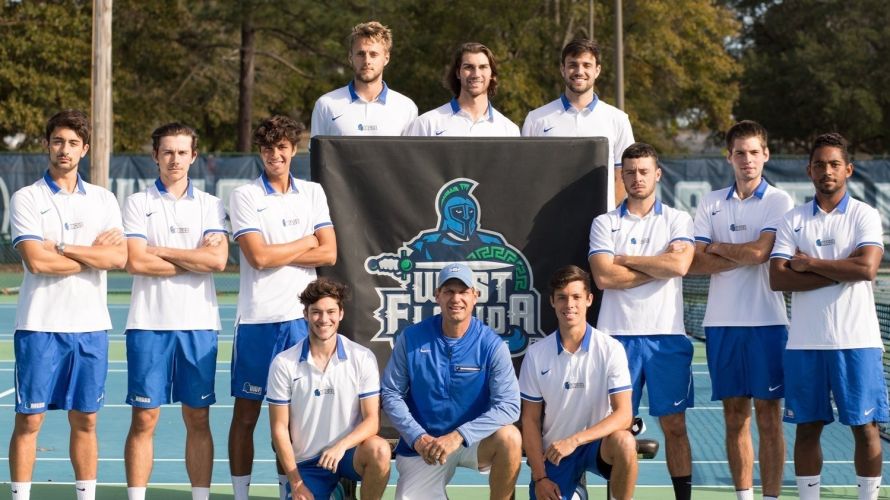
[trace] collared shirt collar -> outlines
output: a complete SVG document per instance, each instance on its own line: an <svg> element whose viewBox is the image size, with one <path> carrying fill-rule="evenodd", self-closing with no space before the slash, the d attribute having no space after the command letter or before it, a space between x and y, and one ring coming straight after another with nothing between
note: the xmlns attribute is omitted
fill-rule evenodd
<svg viewBox="0 0 890 500"><path fill-rule="evenodd" d="M580 345L580 349L588 353L592 333L592 329L591 325L587 324L585 332ZM559 330L557 329L556 333L557 339L557 354L560 355L564 350Z"/></svg>
<svg viewBox="0 0 890 500"><path fill-rule="evenodd" d="M167 194L168 192L167 188L162 182L160 178L157 178L155 182L156 187L161 194ZM187 184L186 196L190 198L194 198L193 186L189 178Z"/></svg>
<svg viewBox="0 0 890 500"><path fill-rule="evenodd" d="M572 105L564 93L559 96L564 107L564 110L567 111L572 108ZM589 110L589 111L593 111L598 102L598 96L594 93L593 99L585 108Z"/></svg>
<svg viewBox="0 0 890 500"><path fill-rule="evenodd" d="M385 105L388 92L388 87L384 81L383 83L383 88L381 92L377 95L374 101L378 101ZM351 80L348 84L348 89L351 99L351 103L361 99L355 90L354 80Z"/></svg>
<svg viewBox="0 0 890 500"><path fill-rule="evenodd" d="M49 170L47 169L44 174L43 178L53 195L61 191L61 187L53 180L49 174ZM77 175L77 191L81 194L85 194L85 187L81 177L79 173Z"/></svg>
<svg viewBox="0 0 890 500"><path fill-rule="evenodd" d="M768 186L766 179L762 176L761 182L755 190L753 194L759 199L762 199L766 190ZM726 198L727 200L731 199L736 192L736 185L734 182L730 187L729 191Z"/></svg>
<svg viewBox="0 0 890 500"><path fill-rule="evenodd" d="M625 199L619 207L619 216L623 218L625 216L629 213L627 206L627 199ZM661 215L663 212L663 208L662 203L660 199L656 198L654 206L654 210L653 210L656 215Z"/></svg>
<svg viewBox="0 0 890 500"><path fill-rule="evenodd" d="M846 192L842 199L835 208L836 211L842 214L846 213L847 207L849 203L850 196L849 192ZM816 215L821 207L819 206L818 202L818 198L814 197L813 202L813 215Z"/></svg>
<svg viewBox="0 0 890 500"><path fill-rule="evenodd" d="M461 108L456 97L454 97L450 102L452 113L455 114L459 113L461 110ZM490 102L489 103L487 111L489 121L492 121L494 117L493 114L493 108Z"/></svg>
<svg viewBox="0 0 890 500"><path fill-rule="evenodd" d="M339 360L343 361L347 360L347 355L340 336L339 334L336 334L336 348L337 356ZM309 354L310 341L309 337L306 337L303 342L301 353L299 360L300 363L307 361Z"/></svg>
<svg viewBox="0 0 890 500"><path fill-rule="evenodd" d="M261 175L262 182L267 195L276 194L277 192L271 185L267 176L264 171ZM289 174L290 186L292 191L296 193L298 192L294 178L292 174Z"/></svg>

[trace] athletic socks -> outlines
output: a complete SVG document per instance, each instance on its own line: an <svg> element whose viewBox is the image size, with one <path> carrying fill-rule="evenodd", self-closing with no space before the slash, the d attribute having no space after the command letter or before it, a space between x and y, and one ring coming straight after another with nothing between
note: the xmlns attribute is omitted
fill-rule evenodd
<svg viewBox="0 0 890 500"><path fill-rule="evenodd" d="M191 491L192 493L192 500L209 500L210 496L210 487L192 487Z"/></svg>
<svg viewBox="0 0 890 500"><path fill-rule="evenodd" d="M95 500L96 480L94 479L92 480L78 480L75 482L76 496L77 500Z"/></svg>
<svg viewBox="0 0 890 500"><path fill-rule="evenodd" d="M754 500L754 495L753 488L749 488L744 490L736 490L735 492L738 500Z"/></svg>
<svg viewBox="0 0 890 500"><path fill-rule="evenodd" d="M676 500L691 500L692 484L692 475L683 476L671 477Z"/></svg>
<svg viewBox="0 0 890 500"><path fill-rule="evenodd" d="M234 494L234 500L248 500L248 492L251 479L251 475L245 475L243 476L231 476L231 480Z"/></svg>
<svg viewBox="0 0 890 500"><path fill-rule="evenodd" d="M880 490L881 477L867 477L857 476L858 494L858 500L877 500Z"/></svg>
<svg viewBox="0 0 890 500"><path fill-rule="evenodd" d="M146 491L147 487L127 487L127 496L128 500L145 500Z"/></svg>
<svg viewBox="0 0 890 500"><path fill-rule="evenodd" d="M278 477L279 492L279 496L280 500L289 500L288 495L287 486L289 482L288 478L286 474L279 474Z"/></svg>
<svg viewBox="0 0 890 500"><path fill-rule="evenodd" d="M31 482L11 482L11 496L12 500L30 500Z"/></svg>
<svg viewBox="0 0 890 500"><path fill-rule="evenodd" d="M820 474L815 476L797 476L796 479L800 500L820 500L820 490L821 478Z"/></svg>
<svg viewBox="0 0 890 500"><path fill-rule="evenodd" d="M770 496L764 495L763 498L763 500L778 500L778 496Z"/></svg>

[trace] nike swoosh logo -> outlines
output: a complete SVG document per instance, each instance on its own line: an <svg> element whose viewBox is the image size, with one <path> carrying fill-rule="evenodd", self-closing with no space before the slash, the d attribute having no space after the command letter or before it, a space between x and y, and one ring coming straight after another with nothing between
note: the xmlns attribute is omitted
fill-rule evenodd
<svg viewBox="0 0 890 500"><path fill-rule="evenodd" d="M422 348L420 350L421 353L430 353L431 351L431 349L427 348L426 349Z"/></svg>
<svg viewBox="0 0 890 500"><path fill-rule="evenodd" d="M870 408L870 409L865 411L864 414L865 416L869 416L874 410L876 408Z"/></svg>
<svg viewBox="0 0 890 500"><path fill-rule="evenodd" d="M807 483L808 488L809 487L813 487L816 486L820 484L819 482L814 482L816 483Z"/></svg>
<svg viewBox="0 0 890 500"><path fill-rule="evenodd" d="M201 399L204 400L208 398L213 394L211 393L212 394L201 395Z"/></svg>
<svg viewBox="0 0 890 500"><path fill-rule="evenodd" d="M145 214L147 218L148 217L152 216L152 215L156 212L150 212Z"/></svg>
<svg viewBox="0 0 890 500"><path fill-rule="evenodd" d="M257 212L261 212L265 211L268 207L263 207L265 208L257 208Z"/></svg>
<svg viewBox="0 0 890 500"><path fill-rule="evenodd" d="M802 228L802 226L796 228L795 227L794 232L799 232Z"/></svg>
<svg viewBox="0 0 890 500"><path fill-rule="evenodd" d="M438 131L438 130L434 132L436 136L439 136L443 134L446 130L444 130Z"/></svg>
<svg viewBox="0 0 890 500"><path fill-rule="evenodd" d="M678 401L674 401L673 404L674 407L681 405L685 400L685 398Z"/></svg>
<svg viewBox="0 0 890 500"><path fill-rule="evenodd" d="M714 210L716 211L712 211L711 214L712 216L715 215L721 211L722 210Z"/></svg>
<svg viewBox="0 0 890 500"><path fill-rule="evenodd" d="M86 488L75 488L79 491L86 491Z"/></svg>
<svg viewBox="0 0 890 500"><path fill-rule="evenodd" d="M49 209L46 209L40 212L41 216L42 215L46 213L52 209L47 208Z"/></svg>
<svg viewBox="0 0 890 500"><path fill-rule="evenodd" d="M782 387L782 384L780 384L776 386L772 386L768 387L769 392L773 392L778 389Z"/></svg>
<svg viewBox="0 0 890 500"><path fill-rule="evenodd" d="M543 132L546 133L553 129L555 127L550 127L549 128L545 128L544 127Z"/></svg>
<svg viewBox="0 0 890 500"><path fill-rule="evenodd" d="M615 228L617 229L613 229L610 231L615 232L616 232L620 230L620 228Z"/></svg>
<svg viewBox="0 0 890 500"><path fill-rule="evenodd" d="M545 375L551 371L551 369L546 369L548 370L543 370L541 371L541 375Z"/></svg>
<svg viewBox="0 0 890 500"><path fill-rule="evenodd" d="M335 121L342 116L343 116L342 112L341 114L334 117L332 117L332 121Z"/></svg>
<svg viewBox="0 0 890 500"><path fill-rule="evenodd" d="M303 378L304 378L304 376L300 376L300 377L293 378L293 380L291 381L295 382Z"/></svg>
<svg viewBox="0 0 890 500"><path fill-rule="evenodd" d="M101 402L105 397L105 395L103 392L102 396L101 394L97 400L97 402Z"/></svg>

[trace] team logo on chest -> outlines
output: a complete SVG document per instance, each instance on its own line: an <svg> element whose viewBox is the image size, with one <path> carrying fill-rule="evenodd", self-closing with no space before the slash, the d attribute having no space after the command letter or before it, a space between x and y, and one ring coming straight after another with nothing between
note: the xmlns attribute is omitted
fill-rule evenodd
<svg viewBox="0 0 890 500"><path fill-rule="evenodd" d="M734 224L730 224L730 230L734 232L747 230L747 225L745 224L738 224L732 223Z"/></svg>
<svg viewBox="0 0 890 500"><path fill-rule="evenodd" d="M399 283L398 287L380 287L376 289L380 299L380 308L374 312L380 327L372 341L392 342L404 328L438 312L434 296L437 274L446 264L457 261L464 262L472 269L480 295L474 314L501 336L514 356L522 354L530 343L544 337L540 327L540 294L534 287L533 278L528 260L518 249L508 243L501 233L480 229L481 205L472 193L478 183L472 179L458 178L443 185L436 196L437 228L420 231L412 240L404 243L396 253L383 253L366 258L365 268L368 273L391 277Z"/></svg>
<svg viewBox="0 0 890 500"><path fill-rule="evenodd" d="M82 228L85 224L82 222L65 222L64 225L65 230L72 231Z"/></svg>
<svg viewBox="0 0 890 500"><path fill-rule="evenodd" d="M816 246L821 247L831 246L835 244L836 240L833 238L821 238L816 240Z"/></svg>

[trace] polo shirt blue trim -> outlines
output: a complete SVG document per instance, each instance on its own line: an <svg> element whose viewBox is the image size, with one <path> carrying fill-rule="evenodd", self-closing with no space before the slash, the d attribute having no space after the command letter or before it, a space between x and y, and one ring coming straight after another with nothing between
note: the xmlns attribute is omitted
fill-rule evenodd
<svg viewBox="0 0 890 500"><path fill-rule="evenodd" d="M627 215L629 211L627 207L627 199L625 198L619 207L619 216L623 218L623 217ZM656 198L654 206L654 213L657 215L663 215L663 205L660 199Z"/></svg>
<svg viewBox="0 0 890 500"><path fill-rule="evenodd" d="M595 254L606 254L615 255L614 251L603 249L595 249L597 250L592 250L588 253L588 257Z"/></svg>
<svg viewBox="0 0 890 500"><path fill-rule="evenodd" d="M779 253L772 253L770 256L771 260L773 258L778 258L787 260L791 260L792 256L787 254Z"/></svg>
<svg viewBox="0 0 890 500"><path fill-rule="evenodd" d="M846 213L847 207L849 203L850 195L847 191L842 199L835 208L838 212L842 214ZM813 204L813 210L812 214L815 216L817 213L819 208L821 208L818 203L818 199L814 198L812 202Z"/></svg>
<svg viewBox="0 0 890 500"><path fill-rule="evenodd" d="M265 192L267 195L278 194L271 185L265 172L263 172L260 177L264 186ZM291 190L298 193L295 181L293 175L289 174L288 173L289 177Z"/></svg>
<svg viewBox="0 0 890 500"><path fill-rule="evenodd" d="M359 394L358 397L360 399L364 399L369 397L376 396L380 394L380 389L373 391Z"/></svg>
<svg viewBox="0 0 890 500"><path fill-rule="evenodd" d="M694 244L694 240L690 238L686 237L678 237L669 241L669 243L671 243L675 241L684 241Z"/></svg>
<svg viewBox="0 0 890 500"><path fill-rule="evenodd" d="M347 86L350 97L351 102L353 102L360 99L360 98L357 93L356 93L354 84L354 80L351 80L348 84Z"/></svg>
<svg viewBox="0 0 890 500"><path fill-rule="evenodd" d="M697 242L701 242L709 244L713 241L709 238L701 236L695 236L695 241Z"/></svg>
<svg viewBox="0 0 890 500"><path fill-rule="evenodd" d="M331 222L322 222L324 223L320 223L314 226L314 230L317 230L325 227L332 226L333 226L333 223Z"/></svg>
<svg viewBox="0 0 890 500"><path fill-rule="evenodd" d="M269 404L282 406L284 405L288 405L290 404L290 400L279 400L268 398L266 399Z"/></svg>
<svg viewBox="0 0 890 500"><path fill-rule="evenodd" d="M461 109L456 98L457 97L453 97L450 102L451 110L452 110L452 114L457 114Z"/></svg>
<svg viewBox="0 0 890 500"><path fill-rule="evenodd" d="M621 203L619 207L619 217L623 218L628 213L627 204L627 199L626 199L621 202Z"/></svg>
<svg viewBox="0 0 890 500"><path fill-rule="evenodd" d="M227 231L223 229L209 229L204 231L204 235L212 233L217 233L228 234L228 231Z"/></svg>
<svg viewBox="0 0 890 500"><path fill-rule="evenodd" d="M126 233L125 236L127 238L141 238L147 240L147 236L143 234L137 233Z"/></svg>
<svg viewBox="0 0 890 500"><path fill-rule="evenodd" d="M236 239L243 235L247 233L254 232L261 232L260 229L256 228L245 228L238 231L233 235L233 239Z"/></svg>
<svg viewBox="0 0 890 500"><path fill-rule="evenodd" d="M49 170L47 169L44 174L43 178L45 182L53 194L58 193L61 189L55 181L51 178L49 174ZM81 177L79 173L77 175L77 191L81 194L85 194L85 187Z"/></svg>
<svg viewBox="0 0 890 500"><path fill-rule="evenodd" d="M761 228L761 232L777 232L777 228L771 227L766 227L762 229Z"/></svg>
<svg viewBox="0 0 890 500"><path fill-rule="evenodd" d="M41 237L36 235L21 235L19 236L13 240L13 246L15 246L21 242L24 241L28 240L37 241L43 241L45 240Z"/></svg>
<svg viewBox="0 0 890 500"><path fill-rule="evenodd" d="M762 176L761 182L755 190L753 194L759 199L762 199L764 195L767 188L768 184ZM734 184L730 186L726 199L728 200L732 198L732 197L735 192L736 185Z"/></svg>
<svg viewBox="0 0 890 500"><path fill-rule="evenodd" d="M169 193L165 185L164 185L161 180L159 176L155 182L155 186L161 194L167 194ZM187 185L186 196L190 198L194 198L194 193L193 186L190 180L191 179L187 179Z"/></svg>
<svg viewBox="0 0 890 500"><path fill-rule="evenodd" d="M521 399L533 402L543 402L544 398L542 397L536 397L520 392L520 395Z"/></svg>
<svg viewBox="0 0 890 500"><path fill-rule="evenodd" d="M592 329L591 325L587 324L585 332L580 345L580 349L585 351L589 351L590 339L591 339ZM564 349L563 347L559 330L556 330L555 334L557 339L557 353L558 355L562 353Z"/></svg>
<svg viewBox="0 0 890 500"><path fill-rule="evenodd" d="M632 386L628 385L629 386L624 386L618 387L611 389L610 388L608 392L611 396L611 394L615 394L621 392L625 392L631 390L632 390Z"/></svg>
<svg viewBox="0 0 890 500"><path fill-rule="evenodd" d="M560 95L560 99L563 105L565 111L568 111L572 106L567 98L564 93ZM585 108L591 111L595 108L598 102L598 95L594 93L594 96L592 100Z"/></svg>
<svg viewBox="0 0 890 500"><path fill-rule="evenodd" d="M301 353L299 359L300 363L304 362L308 359L309 349L309 344L308 337L306 337L303 342L302 344Z"/></svg>
<svg viewBox="0 0 890 500"><path fill-rule="evenodd" d="M876 246L881 248L882 249L884 248L883 244L879 242L865 241L867 242L862 242L858 244L857 244L855 248L860 248L864 246Z"/></svg>
<svg viewBox="0 0 890 500"><path fill-rule="evenodd" d="M336 345L336 349L337 355L339 360L344 361L348 359L340 336L337 334ZM300 363L304 362L308 359L310 342L308 336L303 342L301 353L299 360Z"/></svg>

